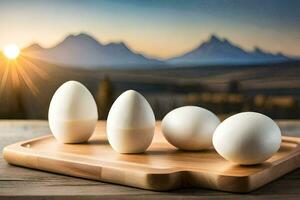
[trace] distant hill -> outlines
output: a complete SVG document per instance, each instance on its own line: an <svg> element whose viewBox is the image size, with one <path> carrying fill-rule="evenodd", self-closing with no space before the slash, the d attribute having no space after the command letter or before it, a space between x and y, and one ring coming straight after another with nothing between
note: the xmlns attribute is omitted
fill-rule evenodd
<svg viewBox="0 0 300 200"><path fill-rule="evenodd" d="M167 61L169 64L178 65L195 65L220 64L224 65L229 64L248 64L277 62L286 61L290 59L286 56L280 53L276 54L269 53L264 51L257 47L254 51L246 51L240 47L232 43L226 39L221 39L215 35L212 35L209 40L201 44L196 48L182 55L172 58Z"/></svg>
<svg viewBox="0 0 300 200"><path fill-rule="evenodd" d="M121 42L117 43L102 44L90 35L83 33L76 35L68 35L63 41L51 48L43 48L38 44L34 44L21 50L24 55L58 65L78 68L91 69L109 68L114 69L141 68L139 69L148 68L190 66L213 65L219 65L238 64L243 65L248 64L274 63L291 60L292 59L280 53L276 54L269 53L257 47L252 51L247 51L236 45L226 39L222 39L213 34L207 41L202 43L196 48L179 56L163 61L147 57L141 54L135 52L128 48L125 43Z"/></svg>
<svg viewBox="0 0 300 200"><path fill-rule="evenodd" d="M158 66L164 64L163 62L155 59L151 59L146 57L141 54L136 53L131 50L122 42L118 43L111 43L104 45L97 41L96 39L89 35L84 33L76 35L70 35L63 40L62 42L51 48L42 48L39 44L34 44L22 50L23 54L27 56L40 59L51 63L60 65L76 67L81 68L101 68L105 67L112 68L126 68L149 67Z"/></svg>

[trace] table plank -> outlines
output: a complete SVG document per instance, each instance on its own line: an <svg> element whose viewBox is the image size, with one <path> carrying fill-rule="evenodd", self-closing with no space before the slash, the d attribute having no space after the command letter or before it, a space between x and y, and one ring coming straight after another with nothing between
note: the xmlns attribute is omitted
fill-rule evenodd
<svg viewBox="0 0 300 200"><path fill-rule="evenodd" d="M238 199L242 197L248 199L271 199L299 199L300 195L300 169L297 170L275 181L260 189L248 194L235 194L216 191L203 189L182 189L169 192L156 192L117 185L76 178L28 169L10 165L5 162L1 153L0 158L0 199L117 199L207 199L230 199L234 198ZM49 130L47 121L31 120L20 120L18 121L0 120L0 149L9 144L20 141L48 134ZM283 132L287 135L300 135L300 121L280 121L278 122Z"/></svg>

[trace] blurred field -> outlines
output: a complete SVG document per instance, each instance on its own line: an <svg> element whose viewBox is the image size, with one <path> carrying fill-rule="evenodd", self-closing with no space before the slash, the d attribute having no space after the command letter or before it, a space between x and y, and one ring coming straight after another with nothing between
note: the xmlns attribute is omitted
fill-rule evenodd
<svg viewBox="0 0 300 200"><path fill-rule="evenodd" d="M100 118L105 119L113 100L122 92L128 89L134 89L142 93L148 100L152 106L157 119L161 119L171 109L184 105L198 105L209 109L222 116L227 116L237 112L250 110L261 112L275 118L300 118L300 62L291 62L265 65L243 66L202 66L185 68L139 69L110 70L106 69L93 71L68 68L54 65L30 58L22 57L17 60L18 66L12 64L8 65L4 58L0 58L1 95L0 100L0 118L13 118L46 119L50 100L56 89L64 82L70 80L78 80L87 86L95 96L99 109Z"/></svg>

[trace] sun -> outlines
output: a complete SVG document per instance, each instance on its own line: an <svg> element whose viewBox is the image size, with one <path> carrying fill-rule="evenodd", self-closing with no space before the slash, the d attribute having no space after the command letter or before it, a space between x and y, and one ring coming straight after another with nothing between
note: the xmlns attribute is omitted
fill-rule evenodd
<svg viewBox="0 0 300 200"><path fill-rule="evenodd" d="M10 45L6 45L3 50L4 55L9 59L15 59L19 56L20 52L20 50L18 46L14 44L8 44Z"/></svg>

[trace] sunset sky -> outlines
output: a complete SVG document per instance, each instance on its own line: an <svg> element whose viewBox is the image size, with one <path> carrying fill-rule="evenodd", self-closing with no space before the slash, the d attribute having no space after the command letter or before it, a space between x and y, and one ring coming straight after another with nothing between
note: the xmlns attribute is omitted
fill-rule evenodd
<svg viewBox="0 0 300 200"><path fill-rule="evenodd" d="M179 0L169 1L165 0L157 1L126 0L103 1L56 0L52 1L34 0L19 1L11 0L0 0L0 48L2 49L6 44L15 43L22 48L33 43L38 43L44 47L52 47L69 34L84 32L89 33L103 43L114 41L123 41L133 50L153 57L166 58L180 54L195 47L208 38L210 34L215 33L221 37L225 37L250 51L255 45L272 52L282 52L288 55L300 56L300 1L294 0L285 1L281 0L253 0L249 1L239 0Z"/></svg>

